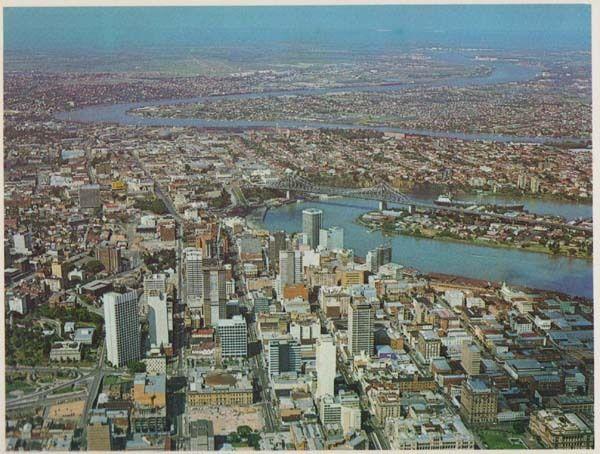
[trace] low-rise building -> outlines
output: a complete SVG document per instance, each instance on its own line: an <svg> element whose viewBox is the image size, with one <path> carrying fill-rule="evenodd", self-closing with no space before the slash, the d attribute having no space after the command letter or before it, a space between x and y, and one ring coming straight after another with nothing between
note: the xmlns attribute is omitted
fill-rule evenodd
<svg viewBox="0 0 600 454"><path fill-rule="evenodd" d="M416 418L388 418L385 423L385 433L388 438L391 448L395 450L421 450L442 449L451 450L474 449L474 438L472 434L465 426L458 415L447 415L441 416L421 415Z"/></svg>
<svg viewBox="0 0 600 454"><path fill-rule="evenodd" d="M82 356L82 344L78 342L64 341L60 341L52 344L50 355L50 361L80 361Z"/></svg>
<svg viewBox="0 0 600 454"><path fill-rule="evenodd" d="M594 444L594 439L593 428L584 422L580 417L573 413L566 413L559 409L545 409L534 412L531 416L529 428L533 434L537 436L546 448L555 449L586 449L593 448Z"/></svg>
<svg viewBox="0 0 600 454"><path fill-rule="evenodd" d="M253 389L251 381L247 376L240 373L235 374L222 371L215 371L207 372L197 369L190 374L187 396L187 404L191 407L199 407L209 405L223 405L228 406L247 405L251 405L253 401Z"/></svg>

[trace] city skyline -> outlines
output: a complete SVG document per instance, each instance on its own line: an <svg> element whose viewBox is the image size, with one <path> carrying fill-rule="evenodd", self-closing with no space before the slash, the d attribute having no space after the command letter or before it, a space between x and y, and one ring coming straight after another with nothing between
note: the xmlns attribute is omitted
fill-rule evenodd
<svg viewBox="0 0 600 454"><path fill-rule="evenodd" d="M5 450L155 450L178 451L253 450L593 449L594 445L594 361L591 5L426 5L66 7L4 8L4 102Z"/></svg>

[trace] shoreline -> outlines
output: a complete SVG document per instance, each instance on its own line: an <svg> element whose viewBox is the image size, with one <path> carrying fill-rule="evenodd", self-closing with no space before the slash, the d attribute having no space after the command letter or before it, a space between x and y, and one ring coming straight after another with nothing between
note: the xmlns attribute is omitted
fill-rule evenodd
<svg viewBox="0 0 600 454"><path fill-rule="evenodd" d="M362 215L356 219L356 223L372 231L375 230L380 230L384 236L402 236L439 241L446 241L460 244L464 244L501 249L506 249L547 255L551 257L561 257L569 259L579 259L593 262L593 256L581 255L570 255L561 253L553 254L549 251L540 250L527 247L523 248L501 243L471 240L465 240L442 236L431 236L414 234L404 230L400 231L396 230L389 231L384 229L380 226L375 227L362 220Z"/></svg>

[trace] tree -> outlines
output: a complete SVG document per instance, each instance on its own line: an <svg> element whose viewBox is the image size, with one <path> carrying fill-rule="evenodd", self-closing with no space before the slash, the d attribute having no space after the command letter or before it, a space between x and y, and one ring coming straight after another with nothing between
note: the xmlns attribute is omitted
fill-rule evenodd
<svg viewBox="0 0 600 454"><path fill-rule="evenodd" d="M130 361L128 364L128 368L131 373L142 373L146 372L146 365L144 362L140 361Z"/></svg>
<svg viewBox="0 0 600 454"><path fill-rule="evenodd" d="M91 274L96 274L104 269L104 268L103 264L99 261L94 259L87 262L83 267L83 269L87 272Z"/></svg>
<svg viewBox="0 0 600 454"><path fill-rule="evenodd" d="M521 421L515 421L512 425L513 431L518 434L522 434L524 433L526 429L526 425L525 422Z"/></svg>
<svg viewBox="0 0 600 454"><path fill-rule="evenodd" d="M248 445L253 447L256 451L260 449L260 443L261 437L259 433L252 433L248 435Z"/></svg>
<svg viewBox="0 0 600 454"><path fill-rule="evenodd" d="M250 434L252 433L252 428L246 425L241 425L243 426L238 426L237 431L237 432L241 438L247 439Z"/></svg>
<svg viewBox="0 0 600 454"><path fill-rule="evenodd" d="M236 432L231 432L227 437L229 442L232 443L238 443L240 442L240 438Z"/></svg>

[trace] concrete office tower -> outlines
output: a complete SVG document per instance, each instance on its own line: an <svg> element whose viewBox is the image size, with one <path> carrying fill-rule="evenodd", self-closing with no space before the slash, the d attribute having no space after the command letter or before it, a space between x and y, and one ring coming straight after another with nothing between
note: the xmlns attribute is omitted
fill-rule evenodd
<svg viewBox="0 0 600 454"><path fill-rule="evenodd" d="M391 244L384 244L377 247L376 250L378 265L382 266L392 261L392 248Z"/></svg>
<svg viewBox="0 0 600 454"><path fill-rule="evenodd" d="M187 248L183 251L184 259L184 268L186 305L193 309L199 309L202 307L203 291L203 280L202 271L203 259L201 250L194 248Z"/></svg>
<svg viewBox="0 0 600 454"><path fill-rule="evenodd" d="M221 357L223 358L234 357L247 357L247 326L243 316L235 316L231 319L223 319L218 321L217 330L220 345Z"/></svg>
<svg viewBox="0 0 600 454"><path fill-rule="evenodd" d="M100 186L97 184L90 184L86 185L82 185L79 189L79 204L80 208L85 209L92 209L97 208L101 206L100 190Z"/></svg>
<svg viewBox="0 0 600 454"><path fill-rule="evenodd" d="M342 227L337 226L333 226L328 229L321 229L319 237L319 244L322 248L330 250L334 250L343 249L344 239L344 231Z"/></svg>
<svg viewBox="0 0 600 454"><path fill-rule="evenodd" d="M461 356L461 363L464 369L469 376L476 375L480 373L481 356L481 352L478 346L465 341L462 345Z"/></svg>
<svg viewBox="0 0 600 454"><path fill-rule="evenodd" d="M299 343L290 337L285 338L271 339L269 343L269 365L268 369L271 376L280 374L286 372L300 372L302 363L301 356L301 347Z"/></svg>
<svg viewBox="0 0 600 454"><path fill-rule="evenodd" d="M367 253L366 259L369 269L372 273L377 273L380 267L392 261L392 249L391 245L387 244L385 245L381 245Z"/></svg>
<svg viewBox="0 0 600 454"><path fill-rule="evenodd" d="M460 409L460 414L464 422L473 426L481 426L491 424L497 423L498 403L498 389L489 386L482 380L475 378L469 378L462 382Z"/></svg>
<svg viewBox="0 0 600 454"><path fill-rule="evenodd" d="M315 395L318 400L326 395L334 395L334 382L336 374L336 349L333 338L330 334L324 335L316 339L316 360L317 382L317 387Z"/></svg>
<svg viewBox="0 0 600 454"><path fill-rule="evenodd" d="M162 294L166 294L166 282L167 276L163 273L149 275L144 277L143 284L144 293L148 296Z"/></svg>
<svg viewBox="0 0 600 454"><path fill-rule="evenodd" d="M358 355L362 351L369 355L372 354L374 346L374 312L370 305L366 303L356 303L352 302L348 309L348 345L351 355Z"/></svg>
<svg viewBox="0 0 600 454"><path fill-rule="evenodd" d="M226 270L221 267L211 267L202 270L203 292L202 298L203 302L203 311L205 326L216 325L218 320L226 318L227 288Z"/></svg>
<svg viewBox="0 0 600 454"><path fill-rule="evenodd" d="M281 285L281 289L285 288L285 286L290 285L295 283L295 251L284 250L279 252L279 273Z"/></svg>
<svg viewBox="0 0 600 454"><path fill-rule="evenodd" d="M107 359L111 364L118 367L126 365L131 361L135 361L140 359L140 326L138 312L137 292L131 291L123 294L111 292L104 294L103 299L106 337Z"/></svg>
<svg viewBox="0 0 600 454"><path fill-rule="evenodd" d="M294 251L294 283L299 284L297 283L302 283L303 279L303 255L302 251Z"/></svg>
<svg viewBox="0 0 600 454"><path fill-rule="evenodd" d="M168 318L166 297L163 293L158 295L151 295L147 297L148 311L148 317L150 340L151 348L159 348L169 344L169 335Z"/></svg>
<svg viewBox="0 0 600 454"><path fill-rule="evenodd" d="M119 273L121 266L121 250L110 244L106 242L104 242L97 246L96 251L96 259L101 262L107 272L112 274Z"/></svg>
<svg viewBox="0 0 600 454"><path fill-rule="evenodd" d="M269 252L268 256L269 260L269 266L271 270L277 270L280 251L286 250L287 246L287 236L285 231L277 231L272 233L269 238Z"/></svg>
<svg viewBox="0 0 600 454"><path fill-rule="evenodd" d="M306 235L307 243L311 248L316 249L319 244L319 233L321 229L322 225L322 220L323 214L322 210L310 208L303 210L302 215L303 227L302 232Z"/></svg>
<svg viewBox="0 0 600 454"><path fill-rule="evenodd" d="M26 254L32 250L32 236L31 232L26 232L22 233L15 233L13 236L13 243L16 254Z"/></svg>
<svg viewBox="0 0 600 454"><path fill-rule="evenodd" d="M341 424L341 413L342 409L341 405L332 395L328 395L321 399L319 407L319 414L322 425L337 424Z"/></svg>

